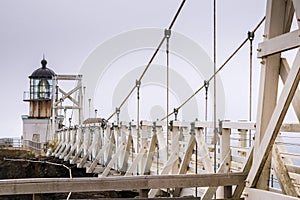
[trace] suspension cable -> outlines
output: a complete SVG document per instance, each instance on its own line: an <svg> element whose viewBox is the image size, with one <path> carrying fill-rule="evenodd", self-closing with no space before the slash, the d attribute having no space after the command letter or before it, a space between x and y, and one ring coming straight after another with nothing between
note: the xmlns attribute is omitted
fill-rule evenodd
<svg viewBox="0 0 300 200"><path fill-rule="evenodd" d="M166 36L164 36L160 42L158 46L153 54L144 70L141 75L139 79L137 80L141 82L142 79L158 53L162 45L166 39ZM170 25L169 26L168 30L171 30L173 27L186 1L187 0L183 0L180 5ZM122 102L118 108L121 109L122 107L134 91L136 89L136 85L134 85L134 86L129 93ZM113 112L107 119L106 121L109 121L116 113L117 112Z"/></svg>
<svg viewBox="0 0 300 200"><path fill-rule="evenodd" d="M169 29L165 29L166 47L166 110L168 114L169 112L169 69L170 71L169 64L169 42L171 34L171 30ZM167 133L167 137L166 135L167 143L167 148L166 146L167 154L167 160L168 158L168 153L169 135L169 120L168 116L166 121Z"/></svg>
<svg viewBox="0 0 300 200"><path fill-rule="evenodd" d="M207 81L209 82L223 69L226 65L235 55L246 43L248 39L248 36L241 44L228 58L218 69ZM179 106L175 109L179 110L180 109L198 93L206 86L204 84L199 88L189 97ZM265 19L265 17L263 17L263 18L258 24L253 31L255 33L256 31L261 25ZM170 115L174 114L174 111L173 111L163 118L160 120L163 121L168 116L172 116Z"/></svg>
<svg viewBox="0 0 300 200"><path fill-rule="evenodd" d="M214 76L213 79L213 91L214 89L213 96L213 115L214 133L214 139L213 143L214 147L214 173L216 173L216 169L217 169L216 165L217 160L216 155L217 135L216 118L217 105L216 104L217 93L216 88L216 76ZM213 3L213 64L214 74L216 74L216 67L217 69L216 60L216 39L216 0L214 0ZM215 196L216 198L216 195Z"/></svg>
<svg viewBox="0 0 300 200"><path fill-rule="evenodd" d="M208 95L209 83L208 81L204 81L205 91L205 121L209 120L208 119ZM207 127L205 127L205 143L207 143Z"/></svg>
<svg viewBox="0 0 300 200"><path fill-rule="evenodd" d="M253 54L253 46L254 34L255 36L254 32L248 31L248 38L250 42L250 46L249 65L249 120L251 123L252 117L252 78L253 64L252 60ZM251 129L249 129L249 147L251 147Z"/></svg>

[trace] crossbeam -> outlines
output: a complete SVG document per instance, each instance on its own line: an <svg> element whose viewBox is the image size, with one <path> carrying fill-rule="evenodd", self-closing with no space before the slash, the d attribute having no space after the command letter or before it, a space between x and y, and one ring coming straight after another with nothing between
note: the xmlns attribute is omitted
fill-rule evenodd
<svg viewBox="0 0 300 200"><path fill-rule="evenodd" d="M147 189L172 188L203 187L209 187L222 186L237 185L244 181L247 175L244 173L227 173L223 174L208 174L186 175L176 175L144 176L115 177L95 178L42 178L20 179L10 179L0 180L0 195L13 195L22 194L45 193L56 193L79 192L105 191L122 190Z"/></svg>

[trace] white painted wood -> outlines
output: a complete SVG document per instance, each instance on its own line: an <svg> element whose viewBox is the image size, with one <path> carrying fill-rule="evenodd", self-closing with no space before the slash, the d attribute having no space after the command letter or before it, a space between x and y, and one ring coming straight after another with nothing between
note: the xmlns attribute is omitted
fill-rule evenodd
<svg viewBox="0 0 300 200"><path fill-rule="evenodd" d="M160 162L165 163L167 161L166 140L163 134L163 131L161 126L158 126L156 127L157 131L157 136L159 151L160 159L159 157L160 161Z"/></svg>
<svg viewBox="0 0 300 200"><path fill-rule="evenodd" d="M23 179L12 179L0 180L0 189L1 187L0 195L44 193L57 193L76 192L109 191L123 190L146 189L150 189L182 187L199 187L216 186L235 185L242 181L246 178L246 175L242 173L226 173L224 174L208 174L186 175L172 175L150 176L109 177L101 178L45 178Z"/></svg>
<svg viewBox="0 0 300 200"><path fill-rule="evenodd" d="M245 188L245 194L244 192L245 200L280 200L299 200L299 198L276 193L263 190L251 188Z"/></svg>
<svg viewBox="0 0 300 200"><path fill-rule="evenodd" d="M209 151L207 145L205 142L204 138L203 129L195 129L195 138L197 142L198 146L198 154L201 159L202 162L205 168L207 173L213 173L213 164L211 158L210 160Z"/></svg>
<svg viewBox="0 0 300 200"><path fill-rule="evenodd" d="M289 32L291 28L292 23L294 15L294 8L292 0L287 0L286 3L286 10L284 20L285 18L284 25L284 32Z"/></svg>
<svg viewBox="0 0 300 200"><path fill-rule="evenodd" d="M266 134L269 124L277 103L277 98L278 84L281 55L282 54L278 53L264 57L262 61L261 72L261 76L259 92L258 108L257 115L257 123L255 139L254 160L254 166L261 165L260 160L258 159L261 155L260 147L263 139ZM265 42L272 39L285 33L285 29L287 29L284 18L287 5L285 1L277 0L268 0L267 3L266 12L265 29L264 34L265 38ZM255 187L263 189L268 189L268 179L270 174L271 156L268 160L268 152L265 158L258 177L260 179L255 181Z"/></svg>
<svg viewBox="0 0 300 200"><path fill-rule="evenodd" d="M141 160L144 156L147 151L145 148L142 148L140 152L137 155L128 169L124 176L131 176L138 173L138 165Z"/></svg>
<svg viewBox="0 0 300 200"><path fill-rule="evenodd" d="M151 164L152 166L153 161L154 157L153 159L155 153L155 149L158 143L157 138L156 132L153 132L149 146L149 150L147 156L147 158L144 170L143 171L143 175L147 175L150 174Z"/></svg>
<svg viewBox="0 0 300 200"><path fill-rule="evenodd" d="M127 127L123 126L121 126L121 131L120 129L121 135L120 139L121 143L122 143L126 144L125 149L125 151L121 152L121 153L118 159L118 170L120 170L122 172L126 172L127 170L127 165L130 149L132 145L132 139L131 135L128 130Z"/></svg>
<svg viewBox="0 0 300 200"><path fill-rule="evenodd" d="M260 58L264 57L278 53L282 52L299 47L300 46L300 42L299 37L300 33L299 30L295 30L295 31L283 34L276 37L270 39L258 44L258 50L257 57Z"/></svg>
<svg viewBox="0 0 300 200"><path fill-rule="evenodd" d="M178 153L180 152L176 151L176 150L179 145L179 135L178 133L174 139L175 145L174 143L175 149L174 147L175 151L171 152L171 156L170 154L168 161L165 163L163 168L161 172L161 175L169 174L172 170L174 164L177 164L178 160ZM157 189L151 189L148 194L148 197L151 198L155 197L159 190Z"/></svg>
<svg viewBox="0 0 300 200"><path fill-rule="evenodd" d="M81 80L82 79L82 75L69 75L66 74L62 75L57 75L55 76L56 80Z"/></svg>
<svg viewBox="0 0 300 200"><path fill-rule="evenodd" d="M300 125L299 123L297 124L283 124L280 129L281 132L287 132L300 133Z"/></svg>
<svg viewBox="0 0 300 200"><path fill-rule="evenodd" d="M226 156L218 169L217 174L223 174L229 172L230 168L231 157L230 155L231 153L230 150ZM205 192L201 199L204 200L210 200L214 197L213 196L216 192L218 188L219 187L208 187Z"/></svg>
<svg viewBox="0 0 300 200"><path fill-rule="evenodd" d="M71 103L73 103L79 106L79 104L77 100L76 100L72 97L70 96L74 93L80 89L81 89L82 85L77 85L77 86L68 92L63 91L60 87L59 89L59 93L60 91L63 95L60 100L61 100L61 101L57 101L54 105L55 107L59 105L58 104L62 103L60 102L62 101L68 98L69 99L73 102Z"/></svg>
<svg viewBox="0 0 300 200"><path fill-rule="evenodd" d="M242 129L251 130L255 130L256 125L257 124L253 122L241 121L233 122L235 121L223 121L222 124L222 128L227 129Z"/></svg>
<svg viewBox="0 0 300 200"><path fill-rule="evenodd" d="M288 63L286 59L284 58L281 59L280 76L283 83L284 84L285 84L287 77L290 71L290 68ZM299 89L297 89L294 97L292 103L295 113L298 119L299 122L300 120L300 93ZM298 38L299 40L300 38L300 37ZM299 124L298 125L299 127Z"/></svg>
<svg viewBox="0 0 300 200"><path fill-rule="evenodd" d="M101 162L103 165L107 165L110 161L112 156L113 150L115 147L115 139L113 130L111 133L110 129L107 128L104 133L104 142L107 143L108 143L108 145L106 149L104 151L103 161Z"/></svg>
<svg viewBox="0 0 300 200"><path fill-rule="evenodd" d="M296 16L296 19L299 19L300 19L300 2L297 0L293 0L293 4ZM298 26L300 29L300 21L298 20Z"/></svg>
<svg viewBox="0 0 300 200"><path fill-rule="evenodd" d="M258 177L260 176L263 167L271 150L272 146L274 143L281 126L284 118L291 102L297 88L299 82L300 76L300 54L299 49L292 68L287 78L286 84L285 84L282 92L279 98L278 103L275 108L274 112L267 127L265 136L264 136L260 146L258 150L259 154L255 159L255 164L249 173L249 178L248 176L249 183L252 187L256 185Z"/></svg>
<svg viewBox="0 0 300 200"><path fill-rule="evenodd" d="M126 147L125 143L121 144L120 145L118 148L116 153L115 153L110 161L101 175L98 176L100 177L104 177L108 176L108 175L110 171L113 167L115 163L117 163L119 157L122 151L125 151L125 147Z"/></svg>
<svg viewBox="0 0 300 200"><path fill-rule="evenodd" d="M91 147L92 145L91 158L92 160L97 156L98 152L101 148L101 142L100 127L98 126L94 126L93 129L94 130L93 135L92 142Z"/></svg>
<svg viewBox="0 0 300 200"><path fill-rule="evenodd" d="M247 131L249 130L243 129L238 129L239 133L238 146L243 148L247 147ZM247 156L246 155L244 151L238 151L238 155L243 157Z"/></svg>
<svg viewBox="0 0 300 200"><path fill-rule="evenodd" d="M273 160L273 167L277 178L283 193L284 194L297 197L298 195L296 190L292 182L287 169L280 155L279 149L278 148L276 144L274 144L273 147L272 156Z"/></svg>
<svg viewBox="0 0 300 200"><path fill-rule="evenodd" d="M286 164L285 167L287 168L288 172L293 173L300 174L300 166L293 165L289 164Z"/></svg>
<svg viewBox="0 0 300 200"><path fill-rule="evenodd" d="M254 151L254 146L252 146L249 150L248 154L247 152L247 157L246 162L244 162L243 166L241 171L246 174L248 174L252 166L253 157ZM233 194L233 198L240 198L245 187L246 182L245 182L238 184L234 190Z"/></svg>
<svg viewBox="0 0 300 200"><path fill-rule="evenodd" d="M109 143L105 143L105 144L100 150L95 158L91 164L87 169L87 173L93 173L96 167L99 163L101 159L101 157L105 156L103 155L105 151L106 151L110 144Z"/></svg>
<svg viewBox="0 0 300 200"><path fill-rule="evenodd" d="M187 146L185 150L185 154L182 160L179 171L179 174L186 174L188 169L188 166L191 160L191 157L193 153L194 146L196 145L196 141L195 136L196 135L192 134L189 139L188 145ZM182 188L175 188L173 195L174 197L178 197L180 194Z"/></svg>

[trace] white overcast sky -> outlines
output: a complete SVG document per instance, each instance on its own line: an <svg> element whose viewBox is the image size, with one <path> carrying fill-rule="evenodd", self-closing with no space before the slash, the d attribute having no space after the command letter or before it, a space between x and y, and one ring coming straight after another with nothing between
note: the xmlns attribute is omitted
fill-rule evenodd
<svg viewBox="0 0 300 200"><path fill-rule="evenodd" d="M40 66L40 61L44 52L50 68L58 74L74 74L78 73L82 64L89 54L100 44L117 34L134 29L151 27L158 28L164 28L168 27L181 1L169 0L57 0L0 0L0 65L2 73L0 86L2 90L0 124L0 137L20 136L22 132L22 125L21 114L28 114L29 103L23 102L23 92L29 89L29 75ZM219 0L217 4L217 59L218 67L245 38L248 31L253 29L265 14L266 0ZM222 71L221 76L226 93L227 102L231 101L226 109L226 118L235 120L248 118L248 58L249 48L248 44L234 60L229 63L227 68ZM212 34L213 0L188 0L185 5L173 29L196 41L211 57L213 40ZM254 98L257 99L257 86L259 78L259 60L255 58L256 52L254 50ZM254 49L262 39L263 26L257 33Z"/></svg>

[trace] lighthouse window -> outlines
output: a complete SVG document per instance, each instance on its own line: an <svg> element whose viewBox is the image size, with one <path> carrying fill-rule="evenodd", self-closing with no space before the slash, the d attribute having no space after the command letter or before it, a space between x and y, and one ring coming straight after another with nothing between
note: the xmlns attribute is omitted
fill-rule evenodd
<svg viewBox="0 0 300 200"><path fill-rule="evenodd" d="M38 95L39 93L39 98L43 99L50 98L50 86L47 80L45 79L41 79L39 83L38 89L39 89Z"/></svg>

